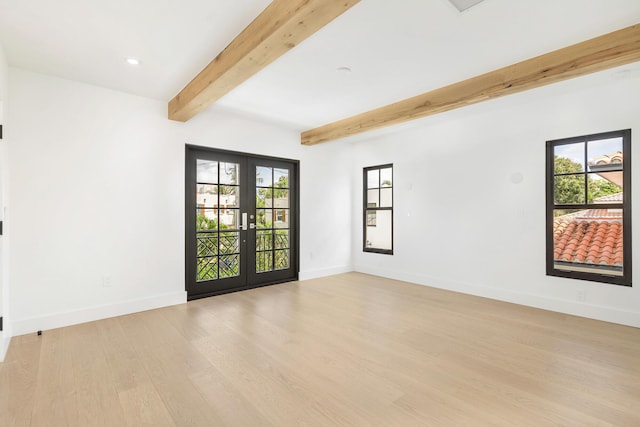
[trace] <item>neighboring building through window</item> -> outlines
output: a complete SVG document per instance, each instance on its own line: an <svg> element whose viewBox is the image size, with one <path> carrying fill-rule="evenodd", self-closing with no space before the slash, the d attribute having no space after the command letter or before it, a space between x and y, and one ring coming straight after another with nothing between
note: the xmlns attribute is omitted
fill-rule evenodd
<svg viewBox="0 0 640 427"><path fill-rule="evenodd" d="M393 254L393 164L384 165L364 168L363 174L364 190L363 222L364 226L363 239L363 250L366 252L372 252L388 254Z"/></svg>
<svg viewBox="0 0 640 427"><path fill-rule="evenodd" d="M619 131L552 141L547 142L547 275L558 276L631 286L631 130Z"/></svg>

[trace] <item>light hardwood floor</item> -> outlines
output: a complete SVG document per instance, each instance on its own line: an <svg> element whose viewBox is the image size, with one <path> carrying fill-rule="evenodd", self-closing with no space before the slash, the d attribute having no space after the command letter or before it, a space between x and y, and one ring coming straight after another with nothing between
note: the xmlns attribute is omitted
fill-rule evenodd
<svg viewBox="0 0 640 427"><path fill-rule="evenodd" d="M187 304L58 329L13 338L5 362L0 365L0 426L273 426L480 426L484 425L531 426L557 425L580 426L599 425L640 426L640 329L579 318L355 273L273 286L191 302Z"/></svg>

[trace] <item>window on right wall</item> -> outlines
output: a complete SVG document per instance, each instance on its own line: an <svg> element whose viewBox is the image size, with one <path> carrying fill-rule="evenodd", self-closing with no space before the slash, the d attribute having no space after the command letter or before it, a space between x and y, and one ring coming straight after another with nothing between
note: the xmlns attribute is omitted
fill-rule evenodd
<svg viewBox="0 0 640 427"><path fill-rule="evenodd" d="M631 285L631 129L549 141L546 147L546 213L547 275L558 276L627 286Z"/></svg>
<svg viewBox="0 0 640 427"><path fill-rule="evenodd" d="M363 223L363 251L393 255L393 165L391 164L377 166L363 168L364 193L363 197L364 201L363 212L364 216Z"/></svg>

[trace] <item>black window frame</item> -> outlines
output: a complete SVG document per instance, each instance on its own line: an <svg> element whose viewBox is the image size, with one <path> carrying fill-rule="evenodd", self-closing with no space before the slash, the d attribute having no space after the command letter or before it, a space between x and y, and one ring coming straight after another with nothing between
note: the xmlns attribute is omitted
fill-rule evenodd
<svg viewBox="0 0 640 427"><path fill-rule="evenodd" d="M394 179L393 163L367 167L363 168L363 252L376 253L380 254L393 255L394 251L394 206L395 202L394 197ZM371 247L367 247L367 233L368 211L375 211L377 216L377 211L391 211L391 249L384 249ZM375 207L368 206L368 191L374 188L368 188L368 171L377 170L390 169L391 169L391 186L383 187L381 181L378 184L377 190L386 189L391 189L391 207L380 207L380 203Z"/></svg>
<svg viewBox="0 0 640 427"><path fill-rule="evenodd" d="M546 141L546 275L551 276L562 277L604 283L632 287L632 254L631 175L632 170L631 153L631 129L621 130ZM622 209L623 215L623 259L622 276L609 275L599 272L593 272L562 270L555 267L554 252L554 210L581 210L585 209ZM587 155L589 143L614 138L622 138L623 155L622 164L623 182L623 199L622 203L589 203L587 177L595 171L589 171ZM585 193L584 204L556 204L554 198L554 186L555 176L562 176L562 174L555 174L554 165L554 148L558 146L585 142L584 172L570 174L575 175L585 174Z"/></svg>

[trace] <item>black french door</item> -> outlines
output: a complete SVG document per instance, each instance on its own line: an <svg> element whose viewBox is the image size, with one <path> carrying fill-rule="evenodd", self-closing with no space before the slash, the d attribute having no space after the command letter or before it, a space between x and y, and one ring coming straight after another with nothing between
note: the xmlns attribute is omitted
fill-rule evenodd
<svg viewBox="0 0 640 427"><path fill-rule="evenodd" d="M193 299L298 279L298 161L272 158L192 146L186 146L186 287L188 299Z"/></svg>

